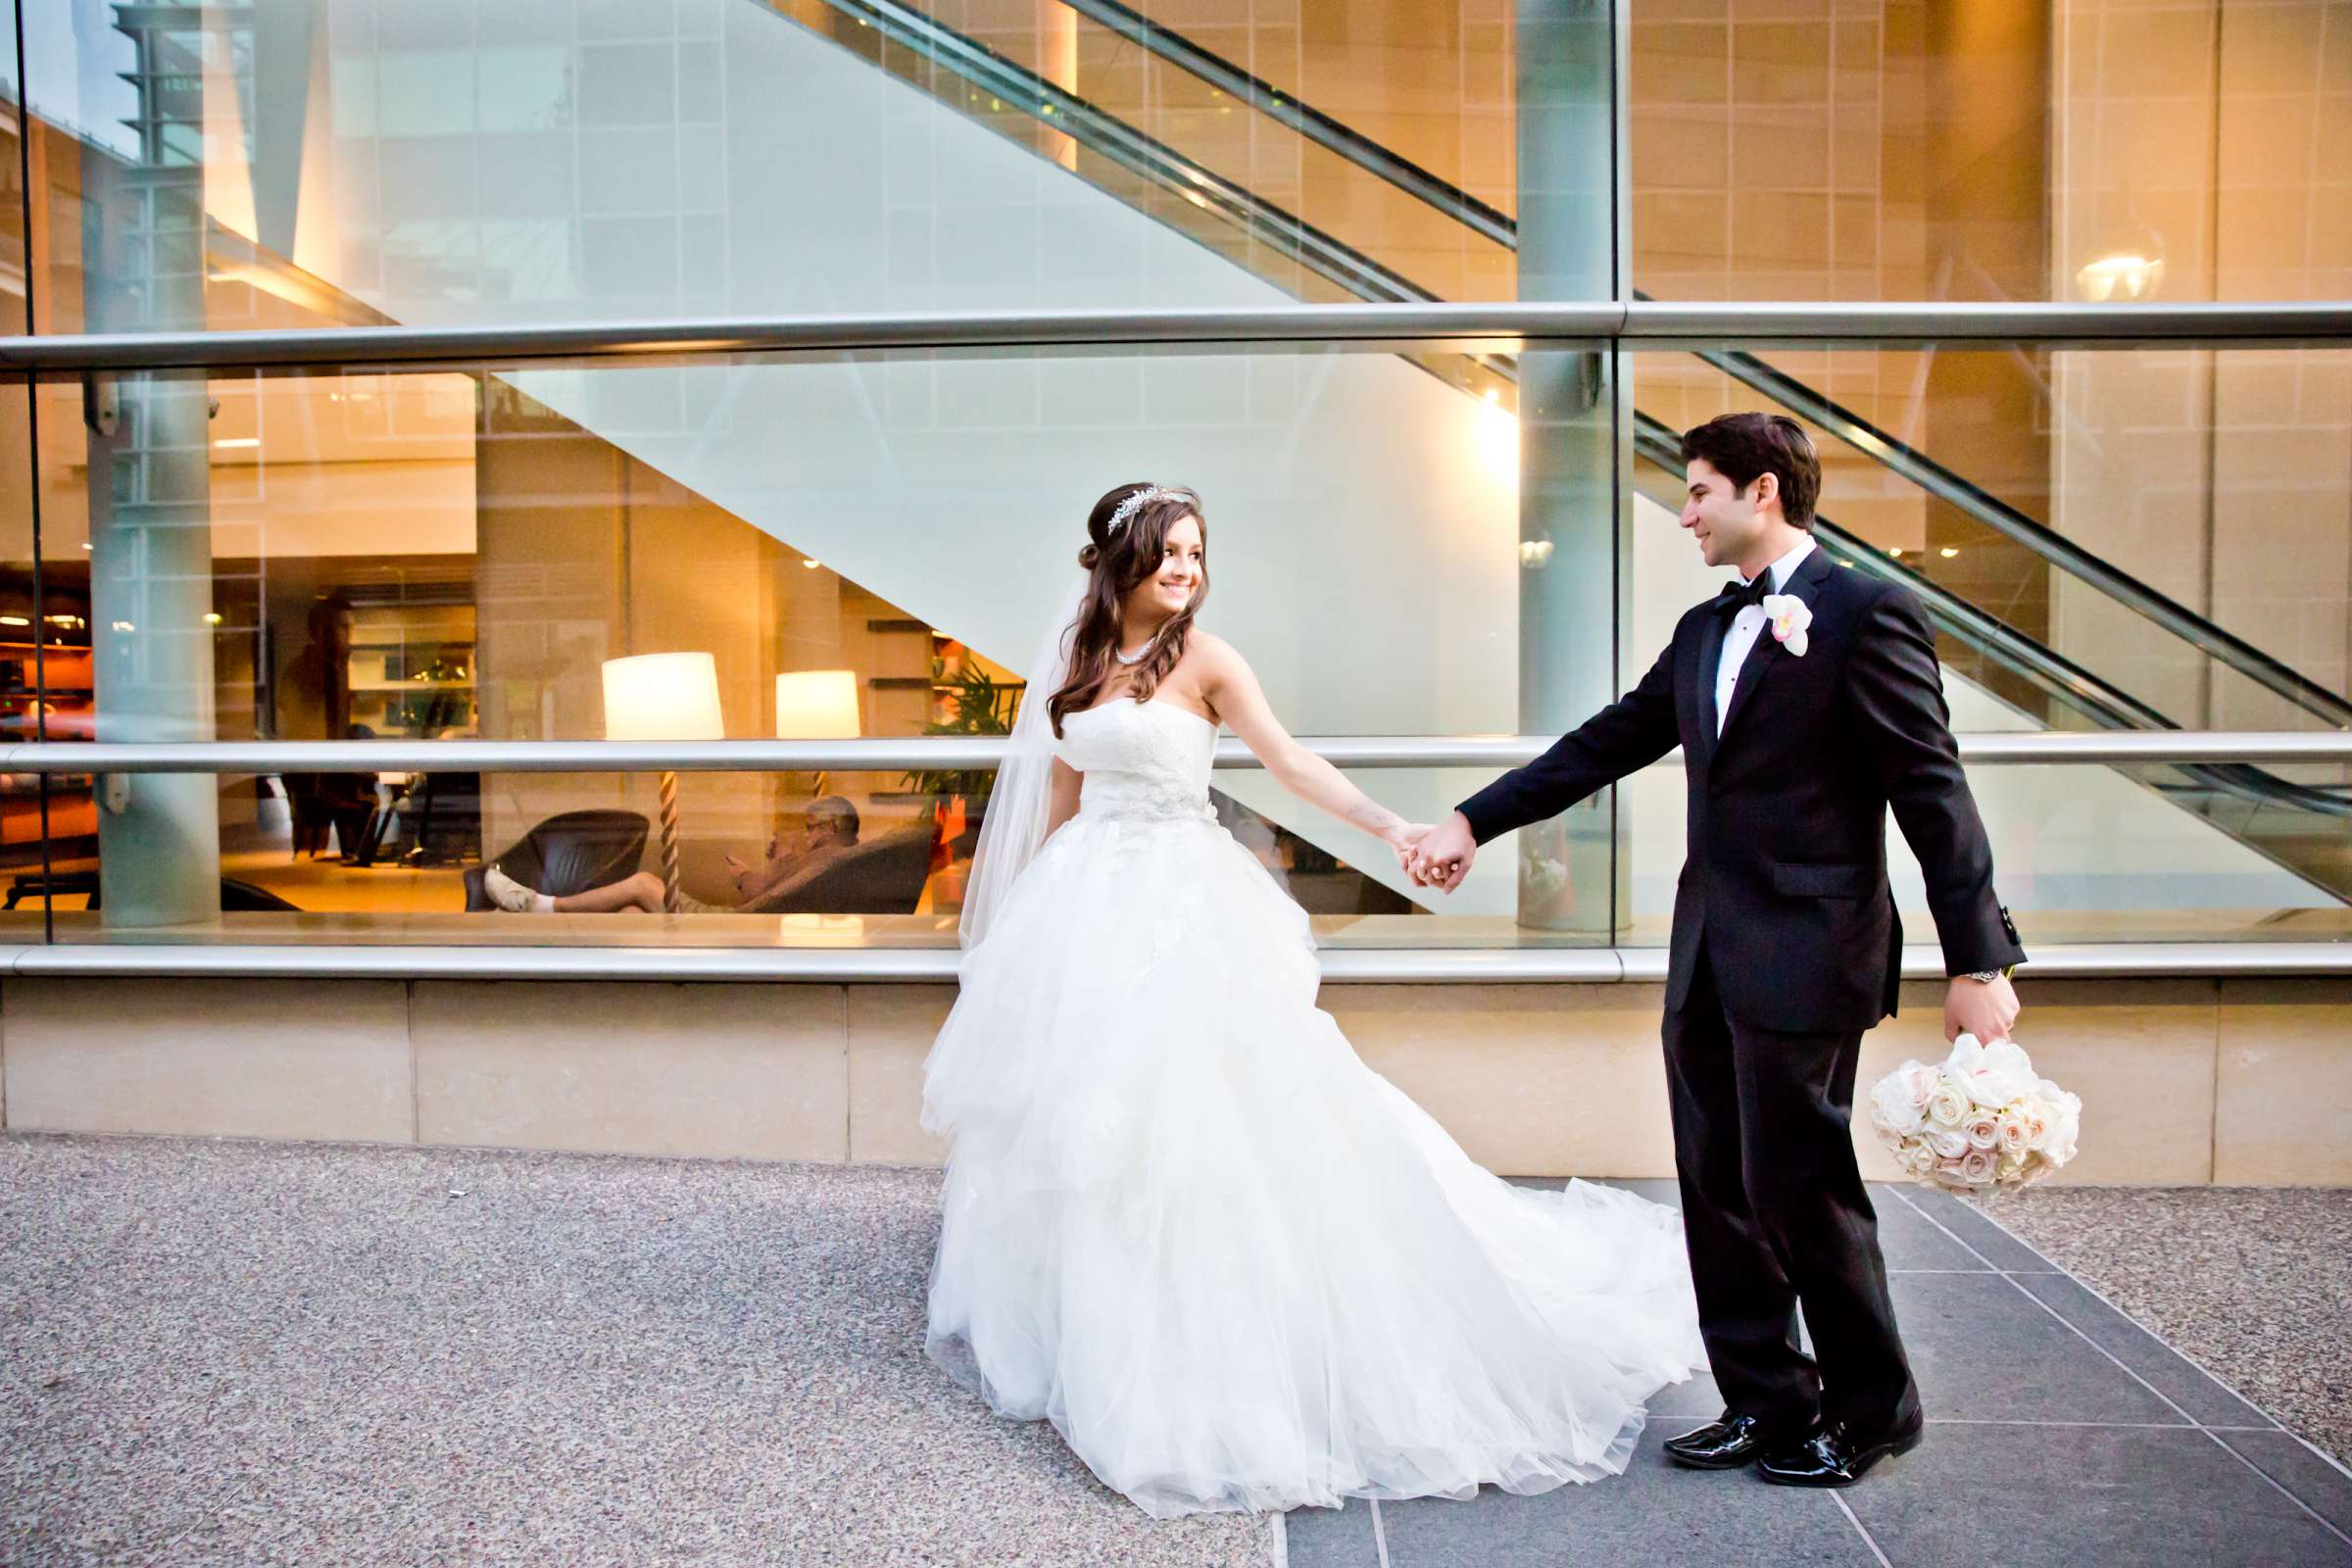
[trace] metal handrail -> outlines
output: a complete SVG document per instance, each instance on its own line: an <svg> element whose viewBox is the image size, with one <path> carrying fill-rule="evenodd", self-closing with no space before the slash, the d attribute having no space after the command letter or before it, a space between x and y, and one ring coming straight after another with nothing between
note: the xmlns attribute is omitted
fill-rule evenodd
<svg viewBox="0 0 2352 1568"><path fill-rule="evenodd" d="M1401 301L1425 296L1399 275L1295 214L1289 213L1078 95L919 11L892 0L825 0L833 9L987 92L999 102L1007 101L1069 134L1083 128L1086 147L1203 209L1214 210L1254 229L1279 228L1287 249L1308 267L1357 297Z"/></svg>
<svg viewBox="0 0 2352 1568"><path fill-rule="evenodd" d="M1001 763L1007 741L1000 737L915 736L850 740L743 740L689 742L552 740L125 742L40 742L0 746L0 773L256 773L285 771L644 772L649 771L882 771L986 769ZM1981 765L2078 763L2255 762L2274 764L2352 762L2352 734L2326 732L2131 731L2034 731L1967 733L1955 737L1963 762ZM1301 737L1300 746L1345 768L1504 767L1522 765L1552 746L1556 736ZM1213 762L1224 769L1253 769L1264 765L1239 739L1223 738Z"/></svg>
<svg viewBox="0 0 2352 1568"><path fill-rule="evenodd" d="M737 317L426 327L343 327L243 331L79 334L0 337L0 376L68 376L106 371L186 368L357 368L456 361L518 361L773 353L827 353L1184 344L1577 344L1687 350L1698 343L1887 344L2032 342L2105 349L2153 344L2249 345L2352 340L2352 302L2197 303L2122 305L1893 303L1849 304L1459 302L1411 303Z"/></svg>
<svg viewBox="0 0 2352 1568"><path fill-rule="evenodd" d="M1061 0L1064 5L1191 74L1234 96L1252 109L1500 245L1516 248L1516 222L1511 217L1313 107L1307 105L1187 37L1113 0Z"/></svg>
<svg viewBox="0 0 2352 1568"><path fill-rule="evenodd" d="M320 978L614 980L836 983L955 983L961 956L945 928L928 945L901 947L808 946L527 945L510 942L444 945L221 942L176 934L167 941L141 941L136 933L109 932L103 939L0 945L0 975L84 977L126 975ZM1666 977L1667 950L1630 947L1322 949L1316 955L1325 984L1659 983ZM2031 945L2025 980L2167 976L2352 975L2352 943L2319 938L2302 942L2173 942ZM1913 944L1902 951L1901 971L1906 980L1940 981L1948 972L1938 949Z"/></svg>

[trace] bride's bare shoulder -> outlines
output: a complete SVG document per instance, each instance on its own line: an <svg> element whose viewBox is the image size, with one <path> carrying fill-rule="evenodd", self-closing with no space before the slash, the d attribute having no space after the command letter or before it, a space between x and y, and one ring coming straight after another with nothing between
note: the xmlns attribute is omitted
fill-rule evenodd
<svg viewBox="0 0 2352 1568"><path fill-rule="evenodd" d="M1198 661L1204 672L1226 670L1247 666L1239 651L1228 641L1214 633L1195 628L1186 636L1186 662Z"/></svg>
<svg viewBox="0 0 2352 1568"><path fill-rule="evenodd" d="M1214 634L1197 629L1188 633L1184 658L1178 666L1196 698L1210 716L1222 723L1227 716L1225 709L1237 700L1237 693L1249 690L1253 682L1250 668L1239 650L1226 640Z"/></svg>

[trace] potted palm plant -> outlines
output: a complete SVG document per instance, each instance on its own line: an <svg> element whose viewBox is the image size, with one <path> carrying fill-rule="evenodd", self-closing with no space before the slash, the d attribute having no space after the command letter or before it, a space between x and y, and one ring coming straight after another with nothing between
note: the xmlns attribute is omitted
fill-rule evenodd
<svg viewBox="0 0 2352 1568"><path fill-rule="evenodd" d="M996 737L1009 734L1026 683L996 680L974 661L958 660L952 665L944 658L933 658L933 690L944 698L947 713L924 725L924 734ZM954 833L948 847L954 858L967 858L976 840L996 775L991 768L913 770L906 774L908 789L930 795L945 824L961 816L960 830Z"/></svg>

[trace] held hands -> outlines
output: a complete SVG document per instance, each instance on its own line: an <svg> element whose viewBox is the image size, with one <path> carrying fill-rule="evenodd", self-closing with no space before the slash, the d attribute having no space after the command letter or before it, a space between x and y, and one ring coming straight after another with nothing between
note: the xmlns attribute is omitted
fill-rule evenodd
<svg viewBox="0 0 2352 1568"><path fill-rule="evenodd" d="M1416 886L1434 886L1448 894L1457 887L1470 869L1478 848L1468 823L1458 810L1434 828L1425 827L1409 830L1413 836L1408 844L1398 847L1400 865Z"/></svg>
<svg viewBox="0 0 2352 1568"><path fill-rule="evenodd" d="M2008 977L1998 976L1989 982L1982 982L1962 976L1950 979L1944 1009L1944 1035L1949 1042L1966 1032L1982 1042L2010 1039L2021 1006Z"/></svg>
<svg viewBox="0 0 2352 1568"><path fill-rule="evenodd" d="M1398 820L1393 825L1380 831L1378 835L1395 853L1400 868L1409 878L1418 843L1433 830L1431 825Z"/></svg>

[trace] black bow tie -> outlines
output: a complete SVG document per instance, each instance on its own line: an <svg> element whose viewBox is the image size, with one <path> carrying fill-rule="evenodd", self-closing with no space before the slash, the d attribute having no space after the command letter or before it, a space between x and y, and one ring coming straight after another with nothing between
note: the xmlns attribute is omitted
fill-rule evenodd
<svg viewBox="0 0 2352 1568"><path fill-rule="evenodd" d="M1739 609L1750 606L1758 606L1770 592L1770 573L1768 568L1744 585L1736 581L1725 585L1715 605L1717 612L1735 613Z"/></svg>

